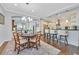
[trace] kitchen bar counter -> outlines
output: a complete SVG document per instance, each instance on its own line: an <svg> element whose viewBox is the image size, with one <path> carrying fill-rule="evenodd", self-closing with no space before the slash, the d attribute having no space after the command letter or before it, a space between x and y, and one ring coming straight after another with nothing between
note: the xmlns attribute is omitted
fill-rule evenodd
<svg viewBox="0 0 79 59"><path fill-rule="evenodd" d="M69 32L68 39L69 44L77 46L79 46L79 30L73 30L75 31L72 30L67 31Z"/></svg>
<svg viewBox="0 0 79 59"><path fill-rule="evenodd" d="M79 46L79 29L77 30L71 29L69 29L67 30L69 34L67 40L68 38L68 43L75 46ZM66 30L64 29L51 29L54 30L58 31L61 30ZM50 28L49 31L50 33Z"/></svg>

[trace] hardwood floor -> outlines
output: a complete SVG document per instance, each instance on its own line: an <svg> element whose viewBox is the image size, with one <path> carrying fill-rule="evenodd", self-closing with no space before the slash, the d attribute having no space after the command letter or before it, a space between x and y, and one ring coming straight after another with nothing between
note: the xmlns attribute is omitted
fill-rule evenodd
<svg viewBox="0 0 79 59"><path fill-rule="evenodd" d="M0 55L2 53L6 46L8 42L9 41L5 41L0 48Z"/></svg>
<svg viewBox="0 0 79 59"><path fill-rule="evenodd" d="M43 41L57 48L61 50L62 51L58 54L61 55L79 55L79 47L73 46L74 45L69 45L65 46L65 44L61 43L62 44L58 44L56 40L53 42L52 41L50 42L43 38L42 39ZM2 52L4 50L6 45L7 45L7 41L6 44L5 43L3 49L2 47L0 51Z"/></svg>
<svg viewBox="0 0 79 59"><path fill-rule="evenodd" d="M67 45L65 46L66 45L62 43L60 44L59 45L60 41L58 44L56 39L53 43L52 39L51 41L49 41L50 39L47 40L46 38L42 38L43 41L46 42L51 45L61 50L62 51L58 54L61 55L79 55L79 47L71 45Z"/></svg>

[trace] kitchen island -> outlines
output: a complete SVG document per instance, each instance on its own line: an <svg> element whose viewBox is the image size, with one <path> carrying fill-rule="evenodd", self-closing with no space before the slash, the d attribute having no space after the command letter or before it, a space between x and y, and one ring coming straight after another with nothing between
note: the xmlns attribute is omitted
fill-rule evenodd
<svg viewBox="0 0 79 59"><path fill-rule="evenodd" d="M51 29L58 32L59 30L64 31L68 31L68 35L67 40L68 40L68 44L76 46L79 46L79 28L78 30L70 29L67 30L63 29ZM48 30L48 32L51 32L51 30L49 29L44 29L47 31Z"/></svg>

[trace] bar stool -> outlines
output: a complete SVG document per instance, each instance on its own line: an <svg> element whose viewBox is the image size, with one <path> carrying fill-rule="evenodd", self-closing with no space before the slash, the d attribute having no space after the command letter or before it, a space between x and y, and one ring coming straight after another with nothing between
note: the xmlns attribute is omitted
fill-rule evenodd
<svg viewBox="0 0 79 59"><path fill-rule="evenodd" d="M63 41L64 41L65 46L68 45L68 40L67 39L68 35L68 31L66 30L58 30L58 34L59 38L58 41L59 39L60 43Z"/></svg>
<svg viewBox="0 0 79 59"><path fill-rule="evenodd" d="M49 44L51 39L51 34L49 33L47 33L47 38Z"/></svg>
<svg viewBox="0 0 79 59"><path fill-rule="evenodd" d="M50 33L49 29L45 29L45 36L48 43L50 43Z"/></svg>
<svg viewBox="0 0 79 59"><path fill-rule="evenodd" d="M54 30L50 30L51 37L53 44L54 42L54 40L57 39L57 32Z"/></svg>

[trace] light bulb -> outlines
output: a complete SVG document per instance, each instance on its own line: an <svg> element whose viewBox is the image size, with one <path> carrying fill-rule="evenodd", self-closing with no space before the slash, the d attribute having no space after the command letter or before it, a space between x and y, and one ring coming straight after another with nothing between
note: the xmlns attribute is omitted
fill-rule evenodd
<svg viewBox="0 0 79 59"><path fill-rule="evenodd" d="M14 6L18 6L19 5L15 3Z"/></svg>
<svg viewBox="0 0 79 59"><path fill-rule="evenodd" d="M68 23L68 20L66 20L66 23Z"/></svg>
<svg viewBox="0 0 79 59"><path fill-rule="evenodd" d="M26 18L25 17L21 17L23 18L21 19L26 21Z"/></svg>

